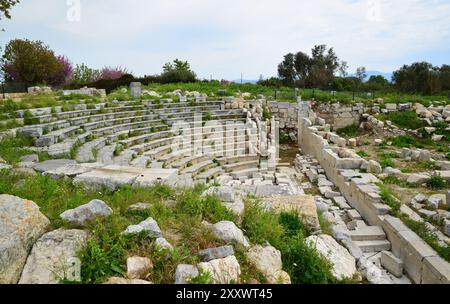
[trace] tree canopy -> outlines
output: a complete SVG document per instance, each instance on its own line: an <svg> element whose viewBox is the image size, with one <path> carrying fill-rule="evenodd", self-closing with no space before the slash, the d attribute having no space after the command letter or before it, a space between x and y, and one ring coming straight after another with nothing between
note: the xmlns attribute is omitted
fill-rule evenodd
<svg viewBox="0 0 450 304"><path fill-rule="evenodd" d="M328 49L326 45L316 45L311 52L311 56L303 52L297 52L296 54L290 53L284 56L283 62L279 64L278 69L279 76L285 85L294 85L311 88L318 87L325 87L331 84L335 77L335 73L339 70L342 74L346 74L347 62L340 62L333 48Z"/></svg>
<svg viewBox="0 0 450 304"><path fill-rule="evenodd" d="M439 93L443 91L450 90L450 65L443 65L440 67L434 66L430 63L426 62L417 62L410 65L405 65L393 73L393 81L395 86L399 91L404 92L423 94L427 94L429 95Z"/></svg>
<svg viewBox="0 0 450 304"><path fill-rule="evenodd" d="M6 81L15 81L24 83L28 85L44 84L57 85L63 85L71 76L72 68L70 63L66 57L61 56L57 57L50 48L41 41L35 41L16 39L10 41L5 48L3 56L1 60L1 68Z"/></svg>
<svg viewBox="0 0 450 304"><path fill-rule="evenodd" d="M0 21L3 17L7 17L5 18L9 19L11 18L10 10L13 9L11 8L20 2L19 0L0 0Z"/></svg>

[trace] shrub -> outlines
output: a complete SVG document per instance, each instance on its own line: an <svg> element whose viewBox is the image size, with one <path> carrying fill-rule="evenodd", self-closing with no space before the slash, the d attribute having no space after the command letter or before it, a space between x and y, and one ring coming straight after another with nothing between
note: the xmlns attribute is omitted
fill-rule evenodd
<svg viewBox="0 0 450 304"><path fill-rule="evenodd" d="M202 219L210 222L215 223L225 220L230 221L234 221L235 217L233 213L224 206L217 197L213 196L207 196L204 198L200 198L199 194L192 191L188 191L179 198L176 208L177 212L194 216L198 216Z"/></svg>
<svg viewBox="0 0 450 304"><path fill-rule="evenodd" d="M363 158L371 156L366 152L364 151L358 151L357 154L358 155Z"/></svg>
<svg viewBox="0 0 450 304"><path fill-rule="evenodd" d="M432 175L428 181L426 183L427 187L433 190L437 190L444 189L447 187L447 181L439 175Z"/></svg>
<svg viewBox="0 0 450 304"><path fill-rule="evenodd" d="M416 143L416 139L411 136L407 135L402 135L404 136L399 136L388 140L388 141L391 140L393 145L399 147L404 148L408 148L415 144Z"/></svg>
<svg viewBox="0 0 450 304"><path fill-rule="evenodd" d="M380 164L383 169L389 167L394 167L395 165L393 160L389 158L384 158L380 160Z"/></svg>
<svg viewBox="0 0 450 304"><path fill-rule="evenodd" d="M264 210L257 200L247 199L246 204L245 212L242 225L247 235L252 243L261 244L268 242L273 246L281 251L283 263L283 269L290 275L292 283L297 284L317 284L330 283L334 282L331 272L332 265L325 259L319 255L317 251L306 243L304 238L308 232L296 213L282 213L278 215L272 212Z"/></svg>
<svg viewBox="0 0 450 304"><path fill-rule="evenodd" d="M386 114L382 114L379 118L383 120L389 120L399 127L404 128L415 130L420 128L424 126L424 123L418 116L415 111L403 111L401 112L393 112Z"/></svg>
<svg viewBox="0 0 450 304"><path fill-rule="evenodd" d="M354 125L351 125L346 127L338 129L336 132L338 135L348 137L354 137L358 135L358 126Z"/></svg>
<svg viewBox="0 0 450 304"><path fill-rule="evenodd" d="M192 284L200 285L211 284L213 283L212 275L208 272L203 272L202 270L198 276L191 279L189 283Z"/></svg>
<svg viewBox="0 0 450 304"><path fill-rule="evenodd" d="M287 271L291 277L292 284L323 284L332 283L334 280L331 273L332 266L330 262L321 257L317 251L306 243L301 233L291 238L281 245L282 258L285 271Z"/></svg>
<svg viewBox="0 0 450 304"><path fill-rule="evenodd" d="M110 227L112 226L100 223L92 230L92 235L88 242L86 247L81 251L79 255L81 262L81 278L83 283L89 283L94 284L101 283L107 278L113 276L123 276L126 272L125 264L126 260L126 243L124 237L121 236L119 231L113 231Z"/></svg>
<svg viewBox="0 0 450 304"><path fill-rule="evenodd" d="M243 228L247 231L247 236L252 243L261 244L265 244L265 242L269 242L273 246L277 247L281 243L281 239L284 233L283 227L279 224L278 219L274 214L263 209L263 208L258 201L251 199L247 199L245 203L245 212L242 224Z"/></svg>

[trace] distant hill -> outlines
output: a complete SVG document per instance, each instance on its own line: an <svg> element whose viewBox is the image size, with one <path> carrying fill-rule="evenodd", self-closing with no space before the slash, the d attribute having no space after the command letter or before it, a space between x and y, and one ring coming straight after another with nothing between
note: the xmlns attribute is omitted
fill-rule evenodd
<svg viewBox="0 0 450 304"><path fill-rule="evenodd" d="M389 82L393 79L392 78L393 73L388 73L377 71L367 71L367 76L365 80L366 82L371 76L375 76L380 75L387 79ZM243 81L242 81L244 84L247 83L255 84L259 81L257 80L243 79ZM240 78L236 80L232 80L231 82L238 84L242 83L241 82ZM351 76L356 76L356 74L352 74Z"/></svg>
<svg viewBox="0 0 450 304"><path fill-rule="evenodd" d="M375 76L380 75L387 79L389 81L393 80L392 79L392 73L386 73L378 71L367 71L367 76L365 80L367 81L371 76ZM355 76L355 75L356 74L352 75Z"/></svg>
<svg viewBox="0 0 450 304"><path fill-rule="evenodd" d="M257 80L253 80L244 79L243 78L242 83L246 84L244 83L247 83L255 84L259 81ZM241 81L239 78L238 80L234 80L231 82L239 84L241 83Z"/></svg>

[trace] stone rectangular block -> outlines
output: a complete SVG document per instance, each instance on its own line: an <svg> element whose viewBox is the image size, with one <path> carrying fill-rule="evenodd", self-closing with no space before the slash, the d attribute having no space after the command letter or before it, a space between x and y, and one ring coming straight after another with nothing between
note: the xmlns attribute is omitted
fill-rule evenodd
<svg viewBox="0 0 450 304"><path fill-rule="evenodd" d="M404 264L402 260L398 258L391 252L387 251L383 251L381 254L381 265L389 271L390 273L399 278L403 276L403 274Z"/></svg>
<svg viewBox="0 0 450 304"><path fill-rule="evenodd" d="M424 259L428 257L432 257L437 255L435 251L428 245L422 240L417 240L408 243L405 247L406 254L404 260L405 269L409 276L413 281L414 283L419 284L422 282L422 277L423 263Z"/></svg>

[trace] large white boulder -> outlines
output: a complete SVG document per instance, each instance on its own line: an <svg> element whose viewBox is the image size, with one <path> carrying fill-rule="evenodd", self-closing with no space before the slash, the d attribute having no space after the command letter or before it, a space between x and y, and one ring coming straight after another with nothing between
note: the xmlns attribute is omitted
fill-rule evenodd
<svg viewBox="0 0 450 304"><path fill-rule="evenodd" d="M226 242L232 242L234 241L243 246L246 248L250 247L250 245L247 238L245 237L243 232L232 222L228 221L222 221L214 225L212 225L212 230L216 237Z"/></svg>
<svg viewBox="0 0 450 304"><path fill-rule="evenodd" d="M131 225L127 227L127 229L121 234L127 235L138 234L142 232L144 232L150 236L156 238L160 238L162 237L162 233L156 221L152 218L148 218L148 219L136 225Z"/></svg>
<svg viewBox="0 0 450 304"><path fill-rule="evenodd" d="M87 242L88 238L88 233L82 230L69 230L59 229L54 231L44 234L35 244L28 258L19 282L21 284L59 284L63 279L72 280L78 280L77 273L79 274L79 270L80 265L77 259L77 254Z"/></svg>
<svg viewBox="0 0 450 304"><path fill-rule="evenodd" d="M175 276L175 284L185 284L189 283L191 279L196 277L199 276L199 272L196 266L192 265L184 264L179 264L176 269Z"/></svg>
<svg viewBox="0 0 450 304"><path fill-rule="evenodd" d="M328 235L320 235L318 236L311 236L306 239L307 244L308 244L317 250L319 254L326 258L329 262L333 264L332 273L335 278L340 279L348 278L352 278L357 271L356 266L356 262L354 258L348 251L348 250L339 244L337 242L334 238Z"/></svg>
<svg viewBox="0 0 450 304"><path fill-rule="evenodd" d="M269 284L279 284L277 283L289 284L291 283L290 278L288 274L282 270L282 263L281 252L275 248L269 245L264 247L258 245L251 247L247 254L248 261L259 271L265 276Z"/></svg>
<svg viewBox="0 0 450 304"><path fill-rule="evenodd" d="M145 279L145 278L148 273L153 267L153 265L150 259L146 257L139 257L135 256L137 257L129 257L127 260L127 275L128 279Z"/></svg>
<svg viewBox="0 0 450 304"><path fill-rule="evenodd" d="M199 263L197 266L200 271L204 273L208 273L211 275L212 279L215 284L221 284L238 283L240 277L241 271L240 266L235 256L230 256L225 258L213 260L209 262Z"/></svg>
<svg viewBox="0 0 450 304"><path fill-rule="evenodd" d="M83 227L89 224L94 222L98 218L102 218L110 216L113 212L111 208L104 202L100 200L93 200L87 204L78 207L74 209L68 210L61 214L60 217L64 220L68 221L72 225Z"/></svg>
<svg viewBox="0 0 450 304"><path fill-rule="evenodd" d="M34 202L9 195L0 195L0 284L8 284L17 283L19 279L25 263L26 263L28 253L34 243L45 231L50 221L39 211L39 207Z"/></svg>

